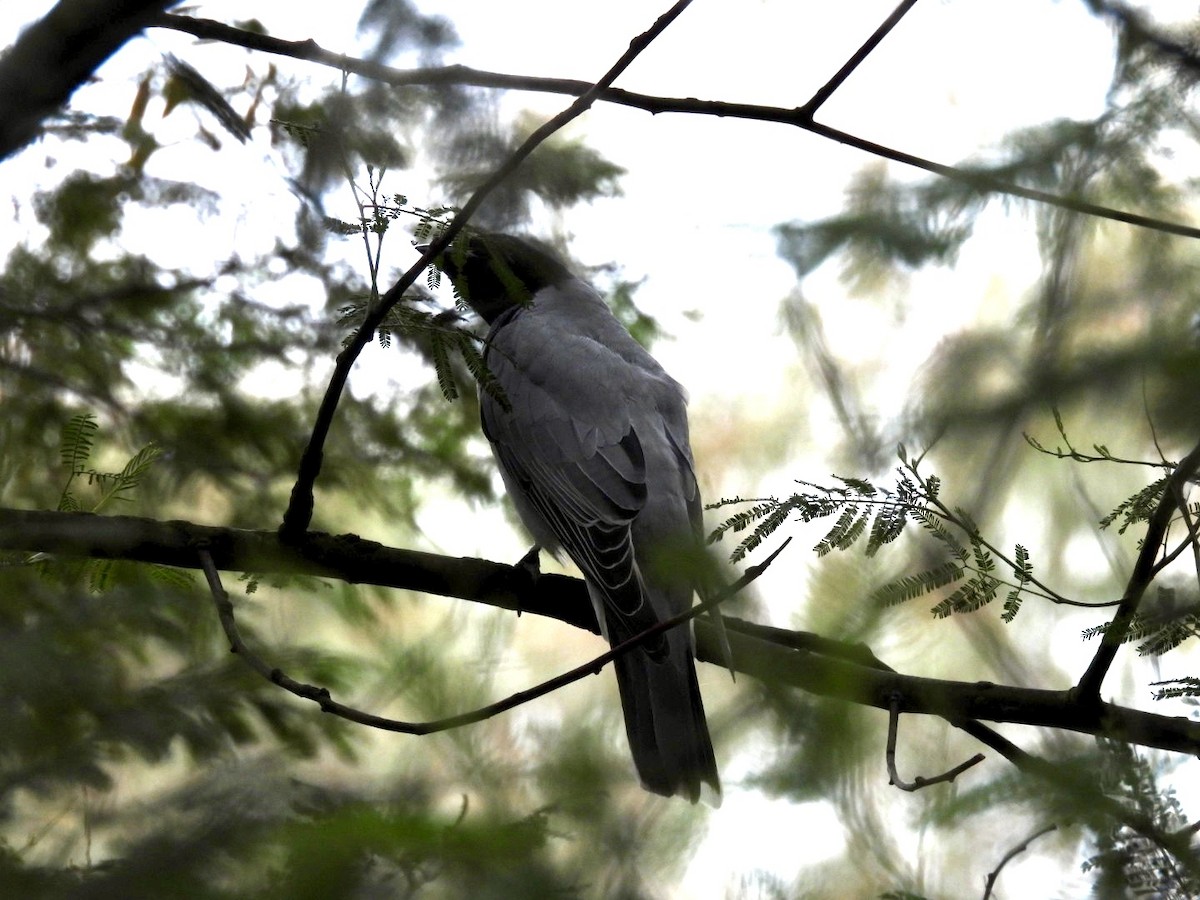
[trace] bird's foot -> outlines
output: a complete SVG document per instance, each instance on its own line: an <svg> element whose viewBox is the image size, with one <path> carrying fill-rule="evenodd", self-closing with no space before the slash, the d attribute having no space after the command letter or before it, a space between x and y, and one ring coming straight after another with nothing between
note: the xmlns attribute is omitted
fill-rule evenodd
<svg viewBox="0 0 1200 900"><path fill-rule="evenodd" d="M528 588L534 586L541 576L540 565L540 546L535 544L514 566L519 578L527 583ZM522 612L520 601L521 591L517 590L518 601L517 610L518 617Z"/></svg>

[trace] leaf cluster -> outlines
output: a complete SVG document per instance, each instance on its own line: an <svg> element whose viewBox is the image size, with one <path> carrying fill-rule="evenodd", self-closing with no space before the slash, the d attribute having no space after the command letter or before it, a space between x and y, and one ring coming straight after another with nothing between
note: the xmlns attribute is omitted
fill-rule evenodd
<svg viewBox="0 0 1200 900"><path fill-rule="evenodd" d="M1160 656L1178 647L1191 638L1200 636L1200 605L1194 597L1188 602L1177 596L1177 589L1169 586L1160 586L1154 604L1144 604L1142 610L1135 614L1123 637L1123 643L1138 642L1137 653L1142 656ZM1083 638L1090 639L1102 636L1113 626L1111 622L1083 630Z"/></svg>
<svg viewBox="0 0 1200 900"><path fill-rule="evenodd" d="M87 485L99 488L99 497L87 507L89 512L98 512L110 501L130 501L129 495L141 482L146 473L162 454L162 449L150 443L137 451L118 472L103 472L89 465L99 424L94 413L81 413L71 418L63 428L60 455L62 463L68 474L57 508L61 511L80 511L85 509L73 488L79 479L86 478Z"/></svg>
<svg viewBox="0 0 1200 900"><path fill-rule="evenodd" d="M1096 893L1102 896L1116 895L1132 888L1135 892L1168 900L1184 900L1200 892L1200 884L1192 865L1181 865L1176 855L1178 848L1165 846L1136 831L1127 824L1117 823L1095 831L1096 852L1083 863L1083 870L1096 872ZM1101 740L1099 744L1105 793L1129 810L1130 814L1154 826L1160 834L1185 834L1187 819L1172 788L1159 788L1158 781L1161 770L1126 744Z"/></svg>
<svg viewBox="0 0 1200 900"><path fill-rule="evenodd" d="M939 498L941 484L937 476L923 476L919 470L920 459L909 460L902 446L895 484L884 488L862 478L834 476L841 483L827 487L801 481L808 489L781 500L773 496L752 501L736 498L711 504L709 508L748 503L754 504L722 522L709 536L710 543L721 539L726 532L751 531L730 554L733 563L741 560L790 519L806 522L837 516L833 524L813 548L819 557L861 544L868 559L900 537L913 523L935 540L946 559L918 573L900 576L872 591L871 601L882 606L895 606L953 585L958 585L931 609L936 617L975 611L993 601L1001 588L1008 587L1002 617L1007 623L1017 616L1023 597L1037 584L1027 548L1017 543L1010 558L989 545L966 510L947 507ZM1007 579L998 575L997 561L1011 572Z"/></svg>

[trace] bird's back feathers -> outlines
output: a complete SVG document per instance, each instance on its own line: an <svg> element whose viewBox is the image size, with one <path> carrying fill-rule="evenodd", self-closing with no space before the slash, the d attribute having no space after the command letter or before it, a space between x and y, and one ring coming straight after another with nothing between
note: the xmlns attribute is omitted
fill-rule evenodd
<svg viewBox="0 0 1200 900"><path fill-rule="evenodd" d="M599 296L581 280L559 274L551 282L528 284L528 300L479 297L478 290L496 291L499 279L477 281L466 294L472 305L480 301L491 314L485 358L505 400L480 392L482 422L510 496L538 544L552 551L561 547L583 572L605 636L615 644L691 607L695 586L684 566L660 565L654 556L696 539L700 501L689 444L685 393L614 317ZM719 780L696 677L690 628L680 627L616 659L615 666L630 745L643 785L659 794L719 799ZM547 271L525 263L512 239L502 236L508 271Z"/></svg>

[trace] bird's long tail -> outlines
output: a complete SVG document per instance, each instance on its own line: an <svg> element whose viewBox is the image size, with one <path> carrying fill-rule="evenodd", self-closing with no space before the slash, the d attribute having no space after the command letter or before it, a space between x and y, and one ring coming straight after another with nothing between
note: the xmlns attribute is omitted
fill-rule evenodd
<svg viewBox="0 0 1200 900"><path fill-rule="evenodd" d="M647 790L667 796L681 795L694 802L699 799L713 806L720 805L720 783L694 664L690 631L686 625L666 633L666 652L653 653L640 646L617 658L614 664L631 752L642 783Z"/></svg>

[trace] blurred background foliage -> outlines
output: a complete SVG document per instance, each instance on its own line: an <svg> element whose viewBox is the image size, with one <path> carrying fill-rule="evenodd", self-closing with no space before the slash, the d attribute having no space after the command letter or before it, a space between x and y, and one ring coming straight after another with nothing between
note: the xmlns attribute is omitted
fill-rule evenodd
<svg viewBox="0 0 1200 900"><path fill-rule="evenodd" d="M0 562L0 894L23 897L662 896L674 886L706 824L696 809L643 795L632 779L611 690L582 688L478 726L421 739L371 733L322 714L262 682L229 654L200 581L124 565L100 584L72 562L8 553ZM44 155L57 183L28 197L39 235L10 249L0 280L0 504L53 509L70 472L59 461L64 425L81 412L96 414L95 464L111 469L150 444L162 451L119 511L251 528L275 528L331 362L364 304L395 281L379 264L383 242L403 243L415 205L388 190L386 176L425 164L438 203L459 204L538 123L531 115L502 116L493 92L453 85L394 87L346 81L319 94L252 54L243 81L218 85L218 100L198 96L169 60L150 66L135 85L126 121L73 109L24 152ZM853 182L838 216L778 225L778 250L797 276L780 314L818 402L841 428L822 456L835 471L886 480L898 441L930 450L929 464L989 537L1029 544L1039 576L1081 601L1118 597L1134 544L1109 541L1081 567L1069 548L1096 541L1096 520L1148 481L1147 469L1054 460L1027 447L1025 432L1054 446L1054 407L1082 446L1101 441L1128 458L1176 458L1196 441L1200 391L1196 242L985 193L970 184L867 165ZM786 880L750 872L732 896L959 896L968 859L998 860L1022 838L1054 823L1037 847L1100 894L1115 897L1143 869L1164 879L1161 896L1188 896L1190 875L1077 803L998 764L971 780L889 804L882 763L884 717L767 684L713 680L709 704L720 757L738 757L736 788L831 807L847 837L843 852ZM272 663L367 710L408 718L433 718L482 704L595 651L595 641L531 621L484 609L361 586L227 574L244 632ZM438 307L421 287L387 335L399 374L387 390L347 392L327 445L314 525L419 545L421 509L459 497L480 511L498 501L468 371L455 362L458 402L444 401L428 327ZM1170 149L1194 134L1194 72L1122 28L1107 109L1093 121L1057 121L1023 130L968 167L1006 181L1185 222L1193 218L1195 181L1171 173ZM888 578L928 567L928 544L906 537L883 558L834 554L813 568L791 623L843 641L863 641L902 672L1050 687L1072 683L1062 645L1098 619L1032 603L1007 627L993 609L935 624L923 599L887 611L864 600ZM275 157L296 199L294 223L281 223L266 248L174 264L127 248L127 223L150 210L205 222L239 202L195 183L153 176L161 143L144 113L152 97L199 110L241 110L245 128L271 128ZM1026 294L960 298L971 311L927 348L900 406L886 365L840 354L825 329L819 274L839 266L846 294L868 314L900 321L929 312L925 298L907 288L925 270L953 267L983 220L998 214L1023 217L1044 262ZM619 190L623 169L574 136L558 136L537 152L479 213L477 224L517 231ZM1172 770L1165 757L1024 729L1022 745L1081 774L1107 771L1109 793L1173 829L1187 819L1157 780ZM380 61L405 51L431 66L455 39L452 22L379 0L362 13ZM930 776L973 754L974 744L942 723L905 719L901 767ZM616 265L592 270L638 338L651 343L660 333ZM128 144L128 159L106 171L76 169L53 158L64 146L103 138ZM239 138L237 124L197 112L194 142L214 151ZM750 443L785 443L794 422L777 421ZM351 239L364 242L360 266L328 251ZM359 220L329 215L333 196L352 196ZM289 300L274 285L307 284Z"/></svg>

